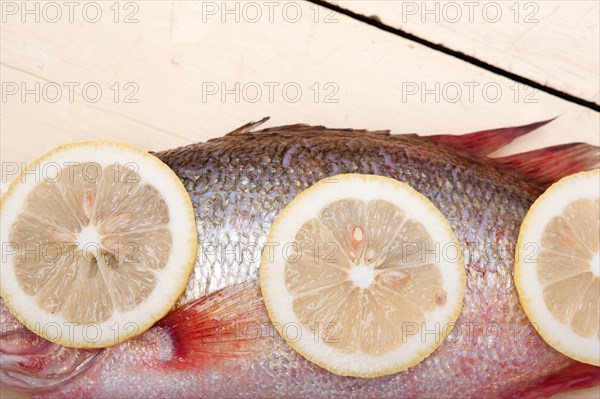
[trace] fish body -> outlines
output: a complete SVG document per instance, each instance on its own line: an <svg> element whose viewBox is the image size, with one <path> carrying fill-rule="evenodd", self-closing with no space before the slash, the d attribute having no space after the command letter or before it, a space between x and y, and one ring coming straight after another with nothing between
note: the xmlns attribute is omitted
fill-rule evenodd
<svg viewBox="0 0 600 399"><path fill-rule="evenodd" d="M581 365L549 347L536 332L520 307L512 276L518 229L529 207L549 183L565 174L598 167L598 148L583 144L556 147L496 160L485 157L489 153L541 124L475 133L461 137L445 136L428 137L294 125L255 131L256 125L247 125L223 137L155 154L177 173L189 193L195 209L199 243L198 262L175 311L145 333L120 345L99 350L68 349L48 342L29 332L0 303L0 320L6 332L1 338L2 381L45 397L205 397L422 398L539 396L598 383L598 368ZM412 368L396 374L368 379L338 376L314 365L289 348L272 326L264 308L257 280L262 250L275 217L296 195L321 179L342 173L378 174L405 182L432 201L449 221L461 246L467 275L467 286L460 316L450 335L431 356ZM546 168L538 168L543 159L552 160Z"/></svg>

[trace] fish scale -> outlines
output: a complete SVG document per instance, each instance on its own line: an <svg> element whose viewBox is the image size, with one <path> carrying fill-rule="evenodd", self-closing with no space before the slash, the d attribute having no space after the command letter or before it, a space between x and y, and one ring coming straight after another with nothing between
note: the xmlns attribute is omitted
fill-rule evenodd
<svg viewBox="0 0 600 399"><path fill-rule="evenodd" d="M515 246L519 227L529 207L546 187L525 170L510 169L510 158L494 161L485 156L514 138L544 124L538 123L529 126L480 132L458 138L443 136L428 137L294 125L253 132L256 124L247 125L224 137L154 154L178 174L193 201L199 240L199 253L194 271L178 304L178 309L141 336L111 348L100 350L93 366L88 366L80 375L41 394L54 397L88 396L103 397L311 397L315 398L352 397L392 398L509 397L535 391L547 377L577 364L550 347L535 333L521 308L512 279ZM270 325L257 284L260 256L275 217L296 195L320 180L341 173L377 174L405 182L432 201L449 221L460 244L468 279L462 309L454 329L434 353L412 368L396 374L368 379L337 376L304 359L287 346ZM255 323L267 332L254 341L236 336L236 345L214 339L213 330L221 332L245 322ZM570 159L565 173L597 167L598 148L588 146ZM0 303L2 322L12 317ZM541 392L550 393L564 389L567 384ZM539 179L544 183L557 177L553 175ZM35 380L30 380L31 392L36 388ZM553 159L560 159L558 149Z"/></svg>
<svg viewBox="0 0 600 399"><path fill-rule="evenodd" d="M378 174L406 182L430 199L448 219L457 235L462 234L461 243L466 254L473 252L476 256L471 262L479 262L478 248L482 248L494 255L508 259L507 270L512 267L512 252L501 247L491 248L492 242L477 240L479 230L498 222L491 215L487 224L481 225L478 220L491 209L503 214L502 221L513 218L512 238L530 204L542 190L505 176L501 179L496 170L483 165L476 165L471 161L446 151L447 158L438 158L440 149L425 140L419 140L409 136L397 136L406 140L390 140L377 134L339 132L303 131L300 145L294 135L275 133L250 133L211 141L209 146L197 145L155 154L179 175L199 210L196 214L200 247L216 246L225 262L208 262L198 261L186 292L180 301L180 305L192 301L235 283L257 278L260 259L250 262L238 262L227 250L235 249L239 250L255 244L264 245L272 222L280 211L300 192L323 178L341 173ZM516 186L506 188L508 203L520 202L520 209L514 209L515 215L505 215L506 210L487 206L491 197L506 198L496 194L503 181ZM493 173L491 179L499 178L488 187L482 184L477 168ZM255 163L263 157L269 157L270 164ZM471 252L464 244L476 242ZM222 150L214 152L215 145L222 143ZM467 192L469 201L457 195ZM244 234L249 238L246 243L240 239ZM467 226L469 231L461 232L462 226ZM211 182L210 190L206 189L207 180ZM285 159L291 152L294 157Z"/></svg>
<svg viewBox="0 0 600 399"><path fill-rule="evenodd" d="M227 167L231 156L219 157L211 148L198 145L193 150L193 159L179 154L191 150L187 148L156 154L182 177L192 196L204 191L198 198L199 203L206 201L211 204L211 211L197 221L199 226L211 226L205 229L199 228L200 243L216 243L236 246L245 245L239 239L238 218L245 218L250 228L244 231L257 239L251 243L265 244L274 217L300 192L323 178L341 173L379 174L405 182L429 198L448 219L463 249L468 276L463 308L457 324L497 322L503 332L499 342L488 342L482 331L468 344L461 343L461 359L454 359L447 345L440 347L437 352L407 373L420 376L416 380L428 381L429 391L423 387L423 395L475 395L489 377L503 381L497 392L490 388L489 393L495 395L516 381L541 376L571 362L547 346L536 336L530 346L524 347L522 342L514 342L507 337L509 328L524 330L528 323L519 304L512 280L514 249L519 225L530 205L541 192L540 188L520 181L485 164L479 164L433 145L428 141L408 136L397 136L394 140L366 133L348 133L303 131L301 142L292 134L266 133L248 133L238 136L228 136L211 144L220 144L226 154L233 154L234 173ZM258 278L259 259L254 262L198 262L181 304L191 301L234 284ZM210 191L192 184L206 171L223 171L216 177ZM219 193L231 191L239 193L233 202L225 203ZM277 195L269 197L266 192L259 189L262 181L268 181ZM407 372L387 378L389 383L405 381ZM269 214L261 211L261 203L270 203L274 209ZM272 160L268 167L255 162L263 156ZM458 368L460 373L453 372L452 368L456 361L470 367ZM328 394L344 391L344 387L333 385ZM507 373L498 368L499 363L511 365ZM216 216L221 225L204 223ZM267 358L265 367L273 366L273 358ZM503 229L502 236L491 233L498 228ZM389 395L391 391L377 392L377 396ZM453 384L460 377L462 388ZM256 185L250 186L243 181L255 181ZM436 368L443 368L444 372L431 372ZM315 393L301 390L300 395ZM245 202L254 205L249 208L243 206ZM284 377L289 370L280 370ZM467 381L466 375L475 376Z"/></svg>

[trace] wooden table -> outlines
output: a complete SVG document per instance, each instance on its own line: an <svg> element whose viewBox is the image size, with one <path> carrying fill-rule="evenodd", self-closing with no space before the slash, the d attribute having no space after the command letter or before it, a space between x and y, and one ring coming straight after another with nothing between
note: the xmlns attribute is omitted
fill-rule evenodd
<svg viewBox="0 0 600 399"><path fill-rule="evenodd" d="M302 0L269 2L204 1L76 2L72 7L60 3L30 2L27 14L19 2L3 1L2 10L0 69L2 89L0 120L0 156L3 167L1 189L6 190L6 166L30 161L52 148L67 142L95 139L124 141L153 151L217 137L251 120L271 115L268 126L300 122L337 127L390 129L395 132L460 133L496 127L522 124L558 116L557 120L495 154L500 155L579 140L600 145L598 1L476 2L476 7L459 2L338 1L336 11ZM600 396L598 387L561 397L591 398ZM2 398L17 397L16 393L1 387Z"/></svg>

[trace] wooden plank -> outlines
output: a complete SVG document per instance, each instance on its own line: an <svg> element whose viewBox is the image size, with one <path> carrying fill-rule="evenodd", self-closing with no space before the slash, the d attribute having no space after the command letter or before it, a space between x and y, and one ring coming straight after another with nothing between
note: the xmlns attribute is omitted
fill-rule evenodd
<svg viewBox="0 0 600 399"><path fill-rule="evenodd" d="M384 23L432 42L463 53L536 82L595 103L600 103L600 65L600 3L595 0L559 1L551 0L523 1L406 1L396 2L385 0L342 0L332 2L344 8L366 16L376 16Z"/></svg>
<svg viewBox="0 0 600 399"><path fill-rule="evenodd" d="M301 122L338 127L390 129L396 132L457 133L530 122L560 115L558 120L501 151L501 155L570 141L600 142L597 113L543 93L537 92L453 58L304 2L281 3L269 17L268 5L258 3L263 19L253 22L255 14L240 9L238 21L216 2L194 3L140 2L134 16L138 23L115 23L108 3L102 3L104 19L91 24L75 14L74 22L22 23L19 15L3 24L0 41L2 94L0 120L1 164L28 162L57 145L80 140L98 139L119 140L155 151L216 137L251 120L270 114L269 126ZM61 99L56 100L56 85L63 87ZM74 88L74 99L70 101L67 84ZM120 22L127 10L121 9ZM99 86L103 95L94 94ZM9 397L5 389L1 397ZM299 87L303 94L294 94Z"/></svg>
<svg viewBox="0 0 600 399"><path fill-rule="evenodd" d="M11 18L3 25L1 74L5 91L1 124L3 143L0 155L3 161L19 162L30 160L61 142L97 138L124 140L149 149L159 149L214 137L248 121L271 115L271 125L301 121L314 124L391 129L397 132L458 133L491 127L524 123L561 115L558 120L539 132L521 140L524 149L574 140L597 141L599 128L596 113L523 86L432 50L342 16L321 9L317 16L311 4L290 2L301 9L300 21L295 21L292 7L284 14L281 7L273 13L273 22L254 23L219 10L213 15L197 3L140 3L134 24L115 23L107 17L94 25L78 18L74 22L29 24ZM56 103L53 89L62 86L62 96ZM37 102L34 94L24 94L26 89L36 91L41 97ZM71 101L66 85L73 87L75 98ZM103 91L98 100L94 90L97 86ZM303 93L298 97L293 90L299 88Z"/></svg>

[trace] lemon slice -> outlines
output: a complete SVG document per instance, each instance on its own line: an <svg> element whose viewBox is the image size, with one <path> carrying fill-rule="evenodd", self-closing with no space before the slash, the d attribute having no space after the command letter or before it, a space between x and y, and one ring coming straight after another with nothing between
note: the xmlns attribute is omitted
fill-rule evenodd
<svg viewBox="0 0 600 399"><path fill-rule="evenodd" d="M369 175L345 174L323 180L301 193L278 215L271 228L260 268L260 285L269 316L278 332L289 345L307 359L336 374L360 377L374 377L398 372L420 362L438 347L451 329L460 312L465 286L465 274L460 247L448 222L431 202L408 185L389 178Z"/></svg>
<svg viewBox="0 0 600 399"><path fill-rule="evenodd" d="M197 243L194 213L190 199L178 177L156 157L142 150L121 143L103 142L87 142L61 146L33 162L11 186L2 199L0 233L2 241L2 261L0 271L0 293L11 312L32 331L53 342L72 347L103 347L116 344L143 332L170 310L184 289L195 262Z"/></svg>
<svg viewBox="0 0 600 399"><path fill-rule="evenodd" d="M553 185L533 203L522 223L517 244L518 254L515 264L515 283L521 304L530 321L535 324L544 340L555 349L576 360L598 366L600 365L600 259L599 255L600 223L600 179L599 168L589 172L578 173L562 179Z"/></svg>

